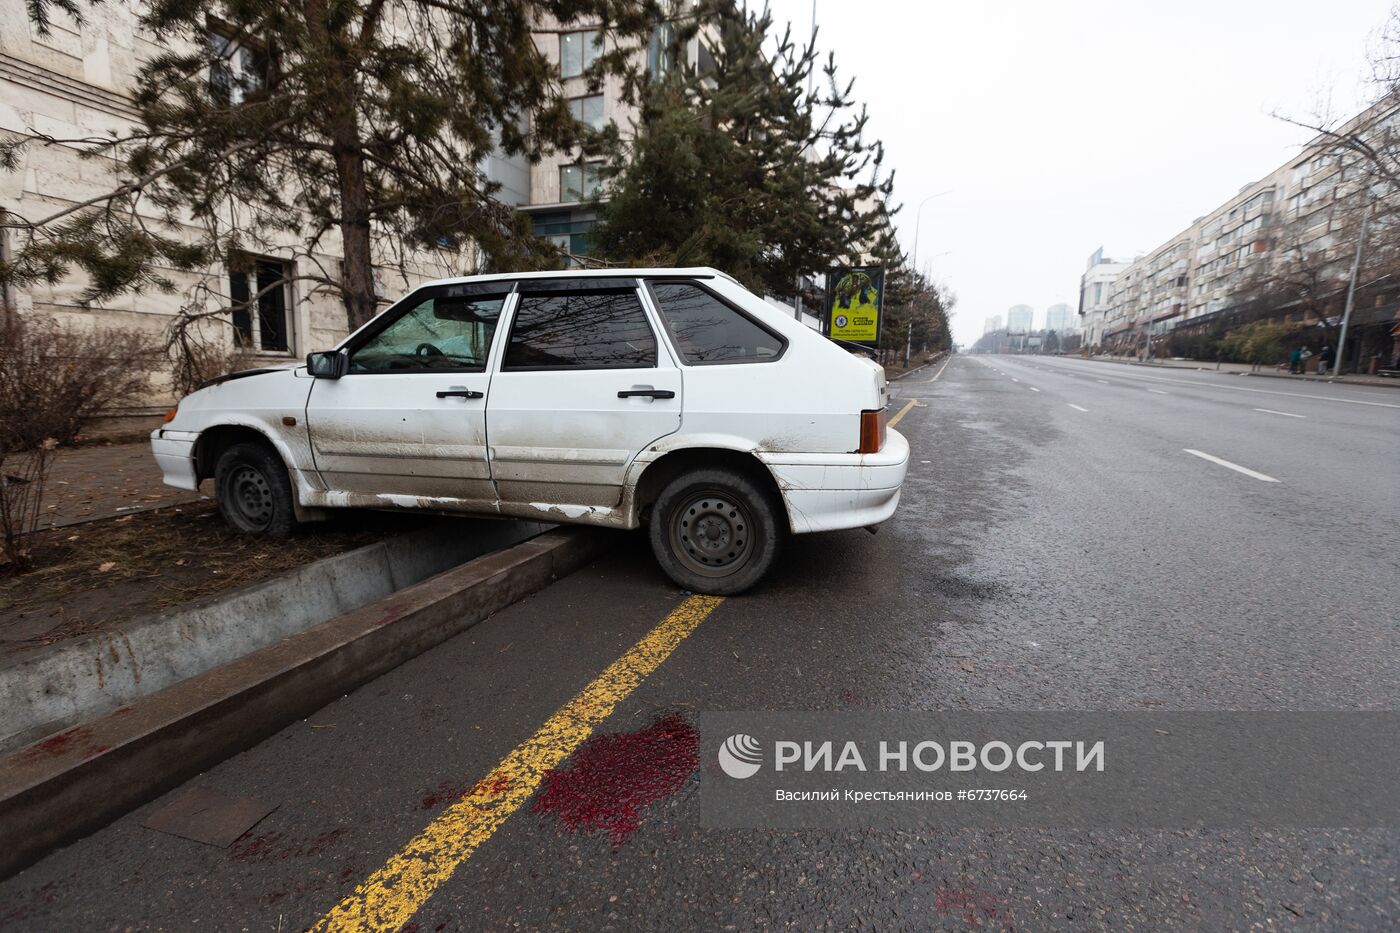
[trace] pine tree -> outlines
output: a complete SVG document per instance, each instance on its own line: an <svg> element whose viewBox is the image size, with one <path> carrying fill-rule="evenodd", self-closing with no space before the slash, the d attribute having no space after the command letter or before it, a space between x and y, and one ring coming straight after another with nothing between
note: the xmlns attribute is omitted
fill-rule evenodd
<svg viewBox="0 0 1400 933"><path fill-rule="evenodd" d="M706 51L702 64L679 62L666 73L641 84L636 95L640 112L629 138L615 138L606 167L607 186L599 203L600 223L590 234L594 253L609 260L662 265L710 265L728 272L753 290L792 296L799 274L816 272L838 261L857 262L888 220L884 204L894 179L882 173L883 146L863 138L868 115L854 103L851 83L840 84L833 57L819 64L814 44L796 46L789 32L774 38L769 13L752 14L725 0L707 12L699 32Z"/></svg>
<svg viewBox="0 0 1400 933"><path fill-rule="evenodd" d="M302 260L296 276L342 297L351 329L375 314L374 263L432 250L450 259L472 243L486 254L488 269L556 264L559 256L533 237L527 220L492 197L497 189L478 170L483 157L494 150L536 159L545 151L584 142L583 127L571 116L554 68L532 36L542 17L564 24L587 23L607 37L589 80L633 69L634 53L660 16L652 0L308 0L291 4L272 0L150 0L141 16L141 28L167 50L143 66L138 83L139 126L119 139L54 140L32 135L0 142L0 170L17 168L20 149L62 142L83 149L90 158L114 160L122 183L99 198L40 217L0 216L20 237L11 259L0 267L0 283L56 282L77 268L89 276L88 300L98 301L130 290L175 288L162 269L207 269L269 244ZM51 7L76 12L75 0L30 0L31 15L42 25ZM339 268L325 268L316 257L335 233L344 259ZM192 221L204 233L192 241L185 228Z"/></svg>

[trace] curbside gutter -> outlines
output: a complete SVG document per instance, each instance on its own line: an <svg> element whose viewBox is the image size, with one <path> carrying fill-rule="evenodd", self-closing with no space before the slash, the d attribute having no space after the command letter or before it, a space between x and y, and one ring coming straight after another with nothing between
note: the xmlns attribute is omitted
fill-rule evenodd
<svg viewBox="0 0 1400 933"><path fill-rule="evenodd" d="M0 754L94 717L378 599L485 553L517 544L556 526L541 523L459 518L431 527L402 534L314 562L272 578L194 602L185 607L133 619L111 630L20 653L0 662Z"/></svg>
<svg viewBox="0 0 1400 933"><path fill-rule="evenodd" d="M16 873L56 848L78 839L234 754L261 741L343 695L593 560L617 539L605 531L575 528L556 530L441 573L377 601L290 636L0 758L0 879Z"/></svg>

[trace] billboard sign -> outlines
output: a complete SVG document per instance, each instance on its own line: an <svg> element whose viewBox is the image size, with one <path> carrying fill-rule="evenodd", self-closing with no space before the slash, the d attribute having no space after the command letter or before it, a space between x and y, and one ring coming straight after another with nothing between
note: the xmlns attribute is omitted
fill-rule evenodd
<svg viewBox="0 0 1400 933"><path fill-rule="evenodd" d="M880 267L846 267L830 269L827 275L827 308L826 323L828 336L839 340L876 346L881 332L884 289L884 269Z"/></svg>

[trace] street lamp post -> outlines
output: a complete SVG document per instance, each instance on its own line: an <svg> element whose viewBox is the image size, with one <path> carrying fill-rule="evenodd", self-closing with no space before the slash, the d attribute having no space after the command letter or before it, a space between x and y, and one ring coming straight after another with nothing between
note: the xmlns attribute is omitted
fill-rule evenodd
<svg viewBox="0 0 1400 933"><path fill-rule="evenodd" d="M1344 360L1345 345L1349 323L1354 304L1355 292L1364 246L1372 201L1368 200L1363 209L1354 261L1351 268L1347 295L1337 348L1330 382L1340 375Z"/></svg>
<svg viewBox="0 0 1400 933"><path fill-rule="evenodd" d="M916 209L916 221L914 234L913 247L911 254L911 267L916 273L918 269L918 249L919 231L921 220L921 213L924 206L931 200L951 193L951 189L932 194L926 197L921 201Z"/></svg>
<svg viewBox="0 0 1400 933"><path fill-rule="evenodd" d="M913 248L911 254L911 268L914 273L918 274L918 243L922 209L931 200L948 194L951 190L946 190L929 195L921 201L916 209L916 221L914 235ZM904 369L908 368L910 361L912 346L912 302L908 308L910 319L908 323L906 338L906 347L904 357Z"/></svg>

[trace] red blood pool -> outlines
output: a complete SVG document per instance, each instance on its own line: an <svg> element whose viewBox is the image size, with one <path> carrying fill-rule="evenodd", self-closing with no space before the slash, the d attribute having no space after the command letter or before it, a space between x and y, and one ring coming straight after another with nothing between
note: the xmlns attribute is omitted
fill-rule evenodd
<svg viewBox="0 0 1400 933"><path fill-rule="evenodd" d="M645 729L635 732L593 736L581 745L565 768L548 772L531 809L538 814L552 813L570 831L597 829L607 831L614 845L619 845L639 828L643 809L679 790L698 766L699 733L681 714L673 713L661 716Z"/></svg>

